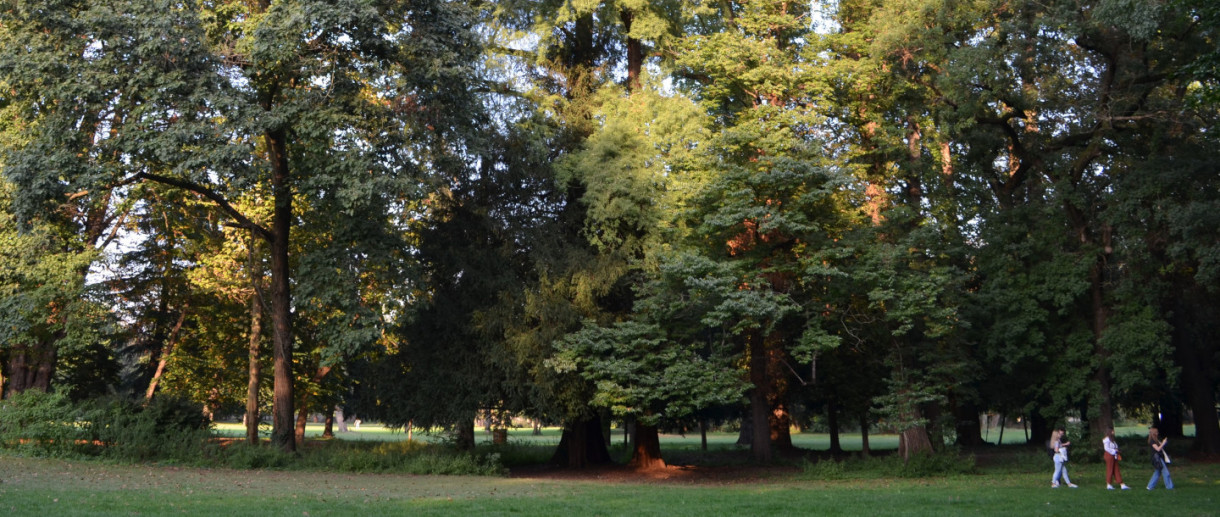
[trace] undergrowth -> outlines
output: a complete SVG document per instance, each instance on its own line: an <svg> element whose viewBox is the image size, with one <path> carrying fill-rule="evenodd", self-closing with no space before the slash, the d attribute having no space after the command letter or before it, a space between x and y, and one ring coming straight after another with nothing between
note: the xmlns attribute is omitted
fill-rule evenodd
<svg viewBox="0 0 1220 517"><path fill-rule="evenodd" d="M172 398L158 398L148 403L120 397L106 397L74 403L62 392L47 393L31 390L0 402L0 448L20 456L95 459L131 463L153 463L243 469L309 470L359 473L374 472L420 474L500 476L507 473L498 450L458 451L446 446L415 441L385 442L349 442L339 441L311 442L296 453L285 453L265 444L251 445L240 442L225 442L215 435L195 404Z"/></svg>
<svg viewBox="0 0 1220 517"><path fill-rule="evenodd" d="M841 460L825 459L815 463L804 459L801 464L801 478L806 479L827 480L938 477L971 474L975 472L976 466L975 456L968 454L964 455L956 451L947 451L930 454L915 454L907 461L897 455L889 455L876 457L870 456L865 457L855 456Z"/></svg>

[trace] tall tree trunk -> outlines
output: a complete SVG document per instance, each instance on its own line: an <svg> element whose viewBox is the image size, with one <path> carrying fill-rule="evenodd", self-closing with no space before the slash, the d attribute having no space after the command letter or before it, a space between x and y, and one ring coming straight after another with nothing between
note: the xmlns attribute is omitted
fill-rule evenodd
<svg viewBox="0 0 1220 517"><path fill-rule="evenodd" d="M324 429L322 435L323 438L327 438L329 439L334 438L334 433L333 426L335 418L335 411L333 405L325 416Z"/></svg>
<svg viewBox="0 0 1220 517"><path fill-rule="evenodd" d="M739 436L735 444L739 446L750 446L753 442L753 422L751 406L747 406L742 413L740 420Z"/></svg>
<svg viewBox="0 0 1220 517"><path fill-rule="evenodd" d="M770 430L769 435L773 449L784 451L791 451L795 449L791 436L791 416L785 404L781 401L776 401L769 413L769 422Z"/></svg>
<svg viewBox="0 0 1220 517"><path fill-rule="evenodd" d="M256 249L259 239L252 229L248 249L248 268L251 284L250 307L250 322L248 342L248 373L246 411L246 441L251 445L257 445L259 441L258 429L261 418L259 404L261 340L262 332L262 319L263 311L262 286L263 269L256 259Z"/></svg>
<svg viewBox="0 0 1220 517"><path fill-rule="evenodd" d="M706 452L708 449L707 436L708 426L708 422L706 418L699 418L699 424L701 440L701 451Z"/></svg>
<svg viewBox="0 0 1220 517"><path fill-rule="evenodd" d="M160 380L164 373L171 355L175 347L180 332L188 312L189 305L185 304L179 312L179 316L166 341L161 352L157 367L146 391L145 398L146 402L152 400L158 386Z"/></svg>
<svg viewBox="0 0 1220 517"><path fill-rule="evenodd" d="M294 394L292 362L293 348L289 251L293 193L289 180L289 164L287 152L286 133L282 128L266 132L266 141L272 164L272 188L274 200L272 236L270 251L271 259L274 382L273 391L273 426L271 444L285 452L294 452L296 443L293 424Z"/></svg>
<svg viewBox="0 0 1220 517"><path fill-rule="evenodd" d="M600 417L594 416L584 420L573 421L566 424L562 434L560 442L551 460L552 464L574 468L585 468L591 465L611 463L611 459L601 434Z"/></svg>
<svg viewBox="0 0 1220 517"><path fill-rule="evenodd" d="M638 470L647 470L666 467L661 455L658 430L656 426L645 425L637 422L635 428L635 435L633 451L629 466Z"/></svg>
<svg viewBox="0 0 1220 517"><path fill-rule="evenodd" d="M1106 328L1109 310L1105 304L1104 295L1103 275L1105 264L1105 257L1100 255L1090 271L1092 324L1093 336L1098 363L1094 376L1098 389L1095 402L1090 405L1089 431L1092 437L1104 436L1113 425L1113 413L1111 383L1108 366L1110 352L1102 344L1102 336Z"/></svg>
<svg viewBox="0 0 1220 517"><path fill-rule="evenodd" d="M758 331L747 334L749 355L750 379L753 386L750 392L752 435L751 448L753 460L757 463L770 463L772 459L770 424L769 381L767 377L767 365L768 361L765 341Z"/></svg>
<svg viewBox="0 0 1220 517"><path fill-rule="evenodd" d="M830 439L829 453L837 455L843 452L840 441L839 422L839 410L838 405L832 398L827 405L827 422Z"/></svg>
<svg viewBox="0 0 1220 517"><path fill-rule="evenodd" d="M1214 303L1214 298L1207 296L1198 285L1179 291L1187 294L1173 300L1172 310L1174 361L1181 370L1180 378L1183 394L1193 413L1196 429L1193 451L1212 457L1220 456L1220 419L1217 414L1216 381L1209 375L1208 370L1214 370L1215 366L1205 358L1213 356L1220 347L1217 335L1220 319L1209 303Z"/></svg>
<svg viewBox="0 0 1220 517"><path fill-rule="evenodd" d="M862 444L862 454L866 456L870 455L869 430L870 423L867 416L861 416L859 421Z"/></svg>
<svg viewBox="0 0 1220 517"><path fill-rule="evenodd" d="M50 391L50 380L53 373L56 353L53 342L45 342L30 346L17 346L10 349L8 361L8 383L5 394L6 398L22 393L30 389L38 389L42 391Z"/></svg>
<svg viewBox="0 0 1220 517"><path fill-rule="evenodd" d="M338 432L348 432L347 422L347 418L348 418L343 409L342 406L336 406L334 412L335 410L335 417L338 424Z"/></svg>
<svg viewBox="0 0 1220 517"><path fill-rule="evenodd" d="M602 424L601 433L606 447L609 448L612 444L612 414L609 410L604 408L599 413L599 418Z"/></svg>
<svg viewBox="0 0 1220 517"><path fill-rule="evenodd" d="M1043 445L1049 443L1052 430L1051 425L1042 414L1039 408L1035 407L1030 411L1029 418L1029 424L1030 432L1029 443Z"/></svg>
<svg viewBox="0 0 1220 517"><path fill-rule="evenodd" d="M940 405L935 403L921 404L921 411L926 422L924 426L933 450L938 450L942 448L945 442L944 435L943 426L939 425L942 415L942 409Z"/></svg>
<svg viewBox="0 0 1220 517"><path fill-rule="evenodd" d="M971 447L984 445L988 442L983 439L979 415L980 411L977 405L971 402L964 402L960 397L954 396L953 401L953 412L955 419L956 445Z"/></svg>
<svg viewBox="0 0 1220 517"><path fill-rule="evenodd" d="M627 63L627 88L628 92L638 91L641 85L640 80L642 69L643 57L642 42L637 38L631 37L630 33L635 13L629 9L623 9L619 15L624 27L624 33L628 35L626 41Z"/></svg>
<svg viewBox="0 0 1220 517"><path fill-rule="evenodd" d="M767 397L769 405L769 432L772 448L784 451L791 451L795 449L791 436L792 419L786 403L788 395L789 384L785 364L784 347L782 341L785 337L780 333L774 333L766 339L767 344L766 348L767 360L766 378L770 384Z"/></svg>
<svg viewBox="0 0 1220 517"><path fill-rule="evenodd" d="M922 425L914 425L900 430L899 439L899 446L898 453L905 460L909 460L914 454L926 452L932 452L933 448L931 441L928 435L926 426ZM912 407L907 414L902 415L902 420L907 421L916 421L922 419L922 413L918 407Z"/></svg>
<svg viewBox="0 0 1220 517"><path fill-rule="evenodd" d="M306 429L308 418L309 405L305 404L301 404L299 407L295 422L293 436L296 447L301 447L304 443Z"/></svg>
<svg viewBox="0 0 1220 517"><path fill-rule="evenodd" d="M296 421L293 432L294 436L294 440L298 446L303 444L308 416L308 411L312 403L310 395L306 392L302 397L300 404L301 408ZM332 368L328 366L324 366L317 369L314 375L310 380L310 384L315 385L319 383L328 375Z"/></svg>
<svg viewBox="0 0 1220 517"><path fill-rule="evenodd" d="M455 444L458 450L463 451L469 451L474 449L475 445L475 423L473 417L462 419L456 424L456 435Z"/></svg>

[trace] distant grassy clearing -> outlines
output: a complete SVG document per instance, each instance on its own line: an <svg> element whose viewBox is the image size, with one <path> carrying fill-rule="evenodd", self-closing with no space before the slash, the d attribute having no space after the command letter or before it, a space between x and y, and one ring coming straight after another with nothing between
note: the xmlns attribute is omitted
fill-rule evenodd
<svg viewBox="0 0 1220 517"><path fill-rule="evenodd" d="M350 424L347 432L335 432L336 438L345 440L398 441L407 439L406 431L387 428L379 424L363 424L358 428ZM534 435L532 429L518 428L509 430L509 442L531 445L558 445L562 429L554 427L543 428L541 435ZM825 433L792 433L793 444L800 448L815 450L828 450L830 442L829 435ZM686 435L662 434L661 439L663 449L698 449L701 445L700 435L695 432ZM709 449L720 450L734 448L738 435L734 433L708 433ZM895 434L873 434L869 436L870 450L897 450L898 439ZM1006 427L1003 433L1003 444L1026 444L1026 431L1020 427ZM216 423L216 430L220 435L238 437L245 435L245 428L241 423ZM841 446L848 451L858 451L862 449L862 439L858 433L844 433L840 435ZM1144 436L1147 432L1147 426L1128 426L1116 428L1116 434L1121 437ZM439 434L422 432L417 429L412 434L413 440L436 441L442 439ZM320 437L324 428L322 424L309 423L306 427L306 437ZM998 443L1000 436L999 428L991 428L983 433L987 442ZM622 429L614 429L612 433L612 443L621 443L624 439ZM491 435L481 429L476 434L476 441L491 442ZM1194 436L1194 425L1184 426L1186 436Z"/></svg>

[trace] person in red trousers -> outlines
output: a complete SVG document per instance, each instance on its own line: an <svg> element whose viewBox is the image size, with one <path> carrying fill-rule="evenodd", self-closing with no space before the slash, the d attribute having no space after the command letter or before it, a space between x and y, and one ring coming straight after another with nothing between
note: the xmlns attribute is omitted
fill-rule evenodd
<svg viewBox="0 0 1220 517"><path fill-rule="evenodd" d="M1106 467L1106 477L1107 489L1112 490L1115 488L1111 482L1116 482L1120 485L1122 490L1127 490L1131 489L1122 480L1119 464L1120 457L1118 445L1115 438L1115 430L1111 427L1103 439L1104 459Z"/></svg>

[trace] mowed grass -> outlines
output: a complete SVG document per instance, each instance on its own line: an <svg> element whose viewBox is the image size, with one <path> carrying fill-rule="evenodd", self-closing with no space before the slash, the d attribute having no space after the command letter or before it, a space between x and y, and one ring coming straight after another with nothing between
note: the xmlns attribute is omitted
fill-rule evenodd
<svg viewBox="0 0 1220 517"><path fill-rule="evenodd" d="M1126 477L1136 491L1105 491L1100 464L1084 465L1071 472L1080 489L1049 489L1050 467L1037 472L1002 473L1007 469L945 478L826 481L793 476L768 478L765 482L697 483L678 481L607 482L486 477L343 474L319 472L249 471L124 465L0 456L0 515L25 516L120 515L294 516L427 515L656 515L672 516L763 515L1023 515L1216 515L1220 510L1220 466L1213 464L1175 464L1173 473L1178 489L1146 491L1143 486L1150 472L1139 462L1128 462Z"/></svg>
<svg viewBox="0 0 1220 517"><path fill-rule="evenodd" d="M0 453L0 516L143 515L273 516L372 515L615 515L715 516L722 515L1093 515L1220 515L1220 465L1179 458L1172 467L1177 490L1144 490L1151 471L1141 453L1124 462L1124 473L1132 491L1106 491L1101 465L1079 444L1070 476L1081 488L1049 488L1051 463L1037 446L1008 446L986 451L971 474L916 479L889 477L859 457L844 464L814 464L807 470L779 469L743 482L712 476L695 481L673 471L666 480L647 476L592 479L523 478L342 473L312 470L235 470L29 458ZM701 452L701 437L696 434L662 436L662 447L670 461L734 468L718 451L733 451L741 459L744 450L735 446L736 433L709 433L709 455ZM559 441L560 431L550 427L537 436L528 429L513 429L504 453L520 448L546 456ZM404 440L407 434L372 425L339 434L338 439L387 441ZM826 434L804 433L792 435L797 446L809 450L825 450L830 442ZM869 444L874 451L897 448L893 435L872 435ZM842 447L859 451L860 435L843 434ZM1119 429L1126 442L1138 442L1142 427ZM240 424L220 425L221 434L241 435ZM442 435L415 432L414 440L442 440ZM1020 428L1005 430L1004 443L1011 434L1025 440ZM621 453L622 433L617 431L612 439ZM310 426L311 435L320 434L321 428ZM480 432L480 442L491 438Z"/></svg>

